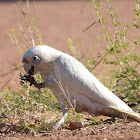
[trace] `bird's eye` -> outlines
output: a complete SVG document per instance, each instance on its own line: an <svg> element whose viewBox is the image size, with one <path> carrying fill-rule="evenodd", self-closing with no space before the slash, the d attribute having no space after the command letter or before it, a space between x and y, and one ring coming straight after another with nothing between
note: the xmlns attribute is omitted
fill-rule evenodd
<svg viewBox="0 0 140 140"><path fill-rule="evenodd" d="M41 61L41 58L37 56L33 56L31 60L34 65L38 65Z"/></svg>
<svg viewBox="0 0 140 140"><path fill-rule="evenodd" d="M38 56L34 56L33 60L34 58L34 60L38 60Z"/></svg>

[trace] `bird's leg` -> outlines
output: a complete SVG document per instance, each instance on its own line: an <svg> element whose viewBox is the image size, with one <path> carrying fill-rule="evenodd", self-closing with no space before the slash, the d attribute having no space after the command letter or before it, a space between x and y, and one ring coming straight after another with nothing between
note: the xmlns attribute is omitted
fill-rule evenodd
<svg viewBox="0 0 140 140"><path fill-rule="evenodd" d="M44 88L51 85L55 82L53 78L52 78L49 80L41 83L37 83L34 78L35 77L33 77L30 75L23 75L25 76L20 75L21 82L20 80L21 85L23 85L26 81L29 82L30 82L30 86L33 85L37 88L40 89L40 88Z"/></svg>
<svg viewBox="0 0 140 140"><path fill-rule="evenodd" d="M55 81L52 77L50 80L42 82L43 83L38 83L35 81L33 82L35 83L33 83L36 88L41 89L39 88L52 87L50 86L54 85Z"/></svg>
<svg viewBox="0 0 140 140"><path fill-rule="evenodd" d="M57 129L64 123L68 116L68 110L66 109L64 104L60 103L61 111L62 109L63 116L59 122L55 125L54 129Z"/></svg>
<svg viewBox="0 0 140 140"><path fill-rule="evenodd" d="M67 110L65 106L63 103L60 103L61 111L62 109L63 116L68 112L68 108Z"/></svg>

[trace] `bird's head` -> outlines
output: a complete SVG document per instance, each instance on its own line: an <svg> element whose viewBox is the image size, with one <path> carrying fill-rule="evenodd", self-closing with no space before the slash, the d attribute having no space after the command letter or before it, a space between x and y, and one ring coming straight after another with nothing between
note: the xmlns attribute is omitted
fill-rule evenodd
<svg viewBox="0 0 140 140"><path fill-rule="evenodd" d="M30 75L35 75L37 72L47 70L45 69L49 69L48 65L49 67L50 65L49 66L50 62L54 62L56 58L57 58L60 53L60 52L48 46L42 45L39 46L37 46L30 49L24 54L23 59L24 66L25 72L29 74Z"/></svg>
<svg viewBox="0 0 140 140"><path fill-rule="evenodd" d="M29 74L30 75L35 75L39 70L39 66L41 63L42 59L41 58L40 52L37 48L33 48L29 50L24 54L23 59L24 68L25 72Z"/></svg>

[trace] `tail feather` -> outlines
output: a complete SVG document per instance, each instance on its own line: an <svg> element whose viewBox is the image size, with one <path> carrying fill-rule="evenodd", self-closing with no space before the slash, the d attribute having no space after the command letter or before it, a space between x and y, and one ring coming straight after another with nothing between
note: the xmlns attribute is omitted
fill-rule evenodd
<svg viewBox="0 0 140 140"><path fill-rule="evenodd" d="M128 115L129 117L133 119L138 121L139 123L140 121L140 113L127 111L113 108L111 108L121 113L122 114Z"/></svg>

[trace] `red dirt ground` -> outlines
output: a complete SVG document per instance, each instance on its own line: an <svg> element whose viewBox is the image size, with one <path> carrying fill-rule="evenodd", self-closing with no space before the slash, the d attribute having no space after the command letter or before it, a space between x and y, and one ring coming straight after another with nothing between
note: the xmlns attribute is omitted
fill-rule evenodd
<svg viewBox="0 0 140 140"><path fill-rule="evenodd" d="M139 140L140 138L140 123L134 122L133 122L126 120L117 119L117 121L112 123L111 121L106 122L108 123L103 124L93 125L86 127L73 130L66 129L64 128L60 130L57 130L53 132L48 132L38 133L32 132L31 134L27 135L19 133L12 132L7 134L1 134L0 137L1 139L12 140L52 140L58 139L63 140L72 140L70 139L77 140L81 139L84 140L92 140L90 139L97 140L135 140Z"/></svg>
<svg viewBox="0 0 140 140"><path fill-rule="evenodd" d="M60 1L46 1L36 2L36 19L41 31L43 40L49 45L64 52L69 52L67 47L69 42L67 40L69 37L77 42L77 41L81 40L81 47L82 53L86 53L90 51L90 48L94 48L95 56L99 50L102 53L106 44L100 25L96 24L90 29L85 32L82 31L95 21L98 22L98 20L94 13L94 9L91 4L87 2L83 11L81 15L80 12L84 4L84 0L77 0L73 1L67 0ZM1 82L0 85L1 89L6 83L14 89L16 89L15 84L19 85L19 73L11 70L15 68L12 64L18 63L22 61L22 56L19 52L16 46L12 44L7 34L12 28L18 30L18 24L23 24L24 21L21 15L18 11L16 7L16 2L0 2L0 54L1 58L0 63L0 70L7 61L7 65L4 71L5 75L0 78ZM39 135L33 138L32 137L28 138L24 137L16 138L17 137L7 138L8 139L30 139L34 140L41 139L43 140L48 139L83 139L129 139L140 139L140 124L135 122L131 122L127 123L122 122L118 124L109 124L96 126L92 126L84 128L80 130L76 130L72 131L68 130L60 131L46 134L43 136ZM118 14L118 15L122 15L118 18L122 23L125 22L130 23L134 14L133 10L135 6L132 0L125 0L123 1L113 0L113 6ZM102 0L100 9L105 17L105 21L107 26L112 33L113 31L111 28L111 22L108 17L108 13L106 2ZM134 29L128 37L130 40L139 32ZM102 70L98 67L94 73L96 76ZM100 36L101 40L99 43L96 38ZM22 6L26 7L25 2Z"/></svg>

